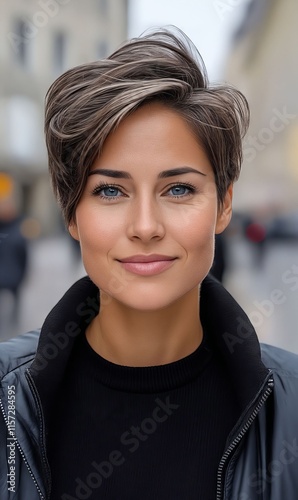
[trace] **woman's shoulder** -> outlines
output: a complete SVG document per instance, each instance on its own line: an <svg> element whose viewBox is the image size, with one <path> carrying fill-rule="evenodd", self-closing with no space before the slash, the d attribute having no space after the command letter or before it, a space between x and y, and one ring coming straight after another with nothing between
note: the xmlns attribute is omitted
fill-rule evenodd
<svg viewBox="0 0 298 500"><path fill-rule="evenodd" d="M278 372L286 376L291 376L298 379L298 354L291 352L281 348L266 344L261 344L262 359L265 365L274 372Z"/></svg>
<svg viewBox="0 0 298 500"><path fill-rule="evenodd" d="M41 330L37 329L17 336L6 341L0 343L0 379L8 373L23 364L28 362L34 358L36 352L39 339L40 331Z"/></svg>

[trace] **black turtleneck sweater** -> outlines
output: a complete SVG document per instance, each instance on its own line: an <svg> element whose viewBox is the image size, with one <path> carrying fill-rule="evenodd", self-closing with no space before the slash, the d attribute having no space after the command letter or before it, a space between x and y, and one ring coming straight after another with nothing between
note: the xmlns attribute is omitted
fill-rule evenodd
<svg viewBox="0 0 298 500"><path fill-rule="evenodd" d="M129 367L116 365L99 356L89 345L83 333L76 340L52 416L48 441L48 454L52 475L52 489L51 500L82 500L86 499L133 500L214 500L216 493L216 475L227 437L240 414L240 410L228 377L220 359L205 336L197 350L181 360L161 366L145 367Z"/></svg>

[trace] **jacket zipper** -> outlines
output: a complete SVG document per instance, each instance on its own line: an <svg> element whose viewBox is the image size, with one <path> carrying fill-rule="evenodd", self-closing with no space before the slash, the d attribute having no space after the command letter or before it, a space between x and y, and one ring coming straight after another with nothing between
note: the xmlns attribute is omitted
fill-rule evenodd
<svg viewBox="0 0 298 500"><path fill-rule="evenodd" d="M14 433L10 433L10 435L14 440L16 444L22 458L35 485L41 500L45 500L45 498L42 493L39 487L35 477L28 463L24 453ZM7 428L8 430L8 420L6 416L3 404L1 398L0 399L0 405L3 416Z"/></svg>
<svg viewBox="0 0 298 500"><path fill-rule="evenodd" d="M235 449L244 436L258 414L261 408L268 398L271 393L272 393L274 382L272 375L267 382L267 388L265 391L246 422L243 426L241 430L228 447L221 459L219 464L217 476L217 487L216 500L223 500L223 493L222 476L224 467L227 461L232 454Z"/></svg>
<svg viewBox="0 0 298 500"><path fill-rule="evenodd" d="M43 444L45 441L45 436L44 432L45 426L41 405L38 393L36 389L35 384L31 376L29 369L27 369L25 375L27 377L29 386L34 396L35 400L38 410L40 420L42 424L42 431L41 440ZM42 453L43 465L45 475L48 479L48 489L50 492L51 488L51 477L48 473L49 468L49 464L47 459L44 445L42 445L41 449Z"/></svg>

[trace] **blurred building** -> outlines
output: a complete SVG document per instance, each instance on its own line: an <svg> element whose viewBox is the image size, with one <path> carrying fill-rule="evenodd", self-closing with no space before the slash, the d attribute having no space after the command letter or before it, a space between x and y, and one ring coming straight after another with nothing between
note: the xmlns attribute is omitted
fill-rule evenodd
<svg viewBox="0 0 298 500"><path fill-rule="evenodd" d="M234 36L225 76L227 80L243 91L249 102L251 110L251 125L244 143L244 162L243 171L236 187L235 206L239 211L255 211L266 216L282 211L286 212L298 208L298 51L298 32L297 28L298 10L298 0L251 0L248 6L242 22Z"/></svg>
<svg viewBox="0 0 298 500"><path fill-rule="evenodd" d="M81 0L0 0L0 31L3 38L0 45L0 171L8 172L17 178L21 184L23 193L24 211L40 220L44 233L52 232L57 225L58 213L54 203L47 172L47 162L43 136L44 96L49 86L55 78L69 68L82 63L104 57L122 43L127 37L128 0L89 0L85 2Z"/></svg>

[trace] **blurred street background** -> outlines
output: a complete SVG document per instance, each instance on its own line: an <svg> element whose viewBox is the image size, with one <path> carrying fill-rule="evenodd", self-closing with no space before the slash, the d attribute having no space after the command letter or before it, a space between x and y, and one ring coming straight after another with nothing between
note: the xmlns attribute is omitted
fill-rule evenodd
<svg viewBox="0 0 298 500"><path fill-rule="evenodd" d="M247 312L262 341L298 352L298 61L297 0L145 0L25 0L0 0L0 204L0 341L41 325L50 310L74 281L84 275L78 247L67 234L51 190L43 134L44 97L49 86L57 76L75 65L107 56L127 38L140 35L147 28L174 24L182 29L193 41L203 56L211 81L231 83L244 92L251 107L251 125L244 142L244 162L241 176L235 187L234 214L230 228L217 241L216 266L214 271Z"/></svg>

